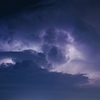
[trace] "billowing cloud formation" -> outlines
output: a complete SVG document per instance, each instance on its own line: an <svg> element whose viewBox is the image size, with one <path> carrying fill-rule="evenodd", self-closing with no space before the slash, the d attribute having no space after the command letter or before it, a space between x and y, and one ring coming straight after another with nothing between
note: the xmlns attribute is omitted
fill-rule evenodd
<svg viewBox="0 0 100 100"><path fill-rule="evenodd" d="M0 59L8 63L5 59L12 59L13 63L16 63L16 61L31 60L37 62L37 64L43 68L49 69L49 71L57 71L72 74L85 74L91 79L95 80L96 82L100 80L99 74L100 70L99 66L100 56L99 48L100 44L100 36L92 25L90 25L86 22L85 21L83 16L80 16L80 11L77 9L83 4L90 4L90 1L82 1L76 0L76 2L68 0L60 0L56 1L52 2L52 3L48 1L41 2L40 1L34 9L34 5L31 9L24 11L18 14L18 13L8 17L8 16L2 19L1 18L0 25L0 55L1 55ZM74 2L75 6L72 6ZM10 63L12 63L11 60ZM31 51L30 53L28 52Z"/></svg>
<svg viewBox="0 0 100 100"><path fill-rule="evenodd" d="M65 99L72 100L100 100L100 42L100 19L99 21L100 16L99 11L100 13L100 6L99 8L100 1L98 0L39 0L28 0L28 3L24 2L19 4L16 3L21 0L9 0L9 3L6 2L6 7L0 3L0 7L3 8L0 14L0 100L34 100L32 99L40 100L67 100ZM14 9L10 12L9 9ZM7 9L6 13L4 9ZM2 16L6 16L4 17L1 19ZM34 4L30 2L34 2ZM15 2L15 4L12 3ZM26 9L23 8L26 7ZM15 13L14 11L15 8ZM19 11L20 8L20 13Z"/></svg>

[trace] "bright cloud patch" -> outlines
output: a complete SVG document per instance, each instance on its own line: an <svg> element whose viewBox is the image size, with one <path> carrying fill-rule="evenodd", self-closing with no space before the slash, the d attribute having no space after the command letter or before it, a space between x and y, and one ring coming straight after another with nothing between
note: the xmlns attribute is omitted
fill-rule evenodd
<svg viewBox="0 0 100 100"><path fill-rule="evenodd" d="M0 65L3 64L15 64L15 62L10 58L6 58L1 60L0 61Z"/></svg>

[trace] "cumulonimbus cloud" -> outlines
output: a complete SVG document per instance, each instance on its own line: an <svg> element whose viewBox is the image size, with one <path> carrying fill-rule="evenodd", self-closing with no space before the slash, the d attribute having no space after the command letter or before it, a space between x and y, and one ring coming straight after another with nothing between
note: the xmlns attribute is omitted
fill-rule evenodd
<svg viewBox="0 0 100 100"><path fill-rule="evenodd" d="M94 28L90 25L84 22L73 11L73 8L72 11L68 5L66 8L65 3L67 6L70 2L71 1L67 1L61 2L63 1L58 0L58 2L55 2L51 5L45 6L47 5L41 5L43 6L39 8L37 7L33 12L32 10L28 12L26 11L22 13L13 15L8 17L3 18L0 23L0 50L1 55L0 59L8 59L6 58L12 59L16 62L17 61L28 60L32 60L36 62L44 68L50 67L50 71L58 71L71 74L75 74L80 73L85 74L91 79L100 79L98 78L99 64L100 54L99 50L100 50L99 46L100 36L96 33L95 28ZM30 54L26 52L25 51L25 50L30 51L29 49L30 49L36 52L36 54L31 52ZM40 58L38 54L39 53L43 56L41 57ZM58 4L61 4L61 8L59 8Z"/></svg>

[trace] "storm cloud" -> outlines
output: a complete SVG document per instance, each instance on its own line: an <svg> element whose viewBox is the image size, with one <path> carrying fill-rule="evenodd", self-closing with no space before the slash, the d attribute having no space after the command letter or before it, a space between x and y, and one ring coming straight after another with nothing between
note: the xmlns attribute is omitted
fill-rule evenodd
<svg viewBox="0 0 100 100"><path fill-rule="evenodd" d="M23 10L22 12L13 14L5 17L1 19L0 24L0 44L1 48L0 49L1 53L5 55L6 55L6 52L10 52L8 54L15 57L10 57L24 60L24 57L30 60L31 59L38 62L38 64L46 68L51 65L50 69L51 68L50 70L58 70L62 72L63 71L68 70L68 66L70 66L70 62L72 66L80 65L79 67L77 66L78 69L77 69L74 74L80 73L84 74L89 74L86 69L90 68L91 71L91 65L93 61L95 63L92 65L99 65L99 45L100 37L96 28L88 23L87 24L81 15L80 17L80 12L78 11L78 7L83 4L83 5L87 7L86 3L87 4L90 4L90 1L83 1L85 2L79 1L73 2L68 0L64 1L60 0L56 1L55 0L51 2L47 1L39 2L38 1L37 6L30 8L27 9L29 10ZM38 53L43 53L45 56L45 60L46 64L42 64L42 59L40 60L34 60L37 59L33 54L29 56L21 53L22 57L17 57L23 50L31 50L29 49L33 50ZM85 65L81 62L82 66L78 61L82 61L89 63L91 64L89 65ZM98 66L92 66L92 69L98 69ZM70 69L69 73L68 71L66 73L72 74L73 70ZM12 55L12 52L17 52L15 51L20 52L17 54ZM85 72L81 72L79 69L83 69L83 66L84 68ZM77 62L76 65L72 64L73 60ZM75 59L79 59L77 61ZM65 66L64 68L61 66ZM74 4L74 6L71 5ZM73 8L76 7L75 9ZM5 50L5 54L4 53Z"/></svg>
<svg viewBox="0 0 100 100"><path fill-rule="evenodd" d="M92 0L62 0L33 0L32 2L29 0L27 4L22 2L18 3L16 0L11 3L6 4L2 2L0 5L1 8L6 8L6 10L0 10L1 13L0 18L0 88L7 86L7 88L14 86L23 87L23 86L27 87L29 86L33 88L38 88L41 92L43 89L47 91L46 86L50 91L56 91L58 94L65 93L63 90L65 86L65 91L72 95L75 93L76 89L78 94L82 89L83 93L83 97L87 95L83 92L87 89L90 92L91 89L96 91L98 97L98 93L95 89L100 86L100 26L100 22L99 18L100 16L99 12L100 8L99 6L100 2L99 0L96 1ZM93 95L93 100L95 99L95 95ZM57 92L57 89L60 91L62 92ZM60 97L59 100L63 100ZM89 93L86 93L89 95L90 97ZM81 98L77 98L77 100L79 99ZM72 99L69 97L70 100ZM99 92L99 87L98 90ZM51 86L51 90L50 89Z"/></svg>

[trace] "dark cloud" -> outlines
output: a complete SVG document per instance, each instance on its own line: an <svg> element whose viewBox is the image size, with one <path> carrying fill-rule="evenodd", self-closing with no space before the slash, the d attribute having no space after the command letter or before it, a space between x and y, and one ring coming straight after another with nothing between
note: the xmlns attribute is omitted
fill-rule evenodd
<svg viewBox="0 0 100 100"><path fill-rule="evenodd" d="M41 91L45 91L44 92L48 90L49 93L50 91L50 94L47 94L48 95L51 95L53 91L57 92L58 93L57 91L59 91L63 88L65 88L66 90L64 91L67 91L68 86L69 87L74 87L75 85L79 85L84 83L88 83L88 78L81 74L73 75L69 74L65 74L54 72L49 72L48 70L40 68L34 61L25 60L21 62L17 62L15 65L10 65L6 68L3 68L1 64L0 69L0 86L1 90L5 91L6 95L5 100L8 98L8 99L12 99L10 98L13 97L16 99L17 98L13 96L16 96L18 94L20 96L18 93L18 92L22 94L23 93L26 95L23 95L27 98L29 94L31 96L29 97L33 97L31 93L31 91L35 92L38 97L39 97L39 91L38 94L36 92L37 90ZM12 92L15 91L12 96L10 92ZM46 96L46 95L46 94L41 94L42 96ZM2 99L4 99L1 94L0 97L2 97ZM9 90L9 93L6 91ZM56 97L51 98L53 99ZM48 96L47 98L49 99ZM22 93L21 92L22 90ZM28 92L29 90L29 93Z"/></svg>
<svg viewBox="0 0 100 100"><path fill-rule="evenodd" d="M88 82L88 78L81 74L73 75L69 74L65 74L54 72L49 72L48 70L40 68L35 62L27 60L25 60L19 63L18 61L15 65L10 65L9 67L5 68L1 68L0 71L0 89L0 93L3 95L0 95L0 98L2 98L2 100L10 100L11 98L16 99L14 100L26 98L31 99L35 98L40 99L50 99L54 100L56 99L60 100L63 98L72 99L77 98L77 100L78 100L86 96L86 100L90 99L91 100L91 96L93 100L95 99L95 95L97 97L99 97L99 93L98 95L99 89L92 88L79 88L75 86L81 84L86 83ZM5 93L6 97L4 95ZM71 96L73 95L74 97ZM99 100L98 98L97 100Z"/></svg>
<svg viewBox="0 0 100 100"><path fill-rule="evenodd" d="M64 50L61 50L58 48L54 46L50 49L50 50L48 54L48 57L49 61L53 62L54 63L59 63L57 64L62 63L63 63L67 61L69 59L66 59L66 56L64 52L62 51Z"/></svg>
<svg viewBox="0 0 100 100"><path fill-rule="evenodd" d="M7 83L12 84L30 84L34 86L35 85L42 85L46 86L47 84L47 86L51 85L52 87L52 85L56 86L59 85L57 86L64 84L66 86L75 86L75 85L80 83L80 84L84 82L85 83L89 82L88 81L88 78L81 74L77 75L63 74L62 73L50 72L45 69L43 69L37 64L33 61L27 60L25 60L21 62L17 62L15 65L11 65L6 68L2 68L2 65L0 70L1 76L1 80L2 78L1 84L9 84Z"/></svg>

